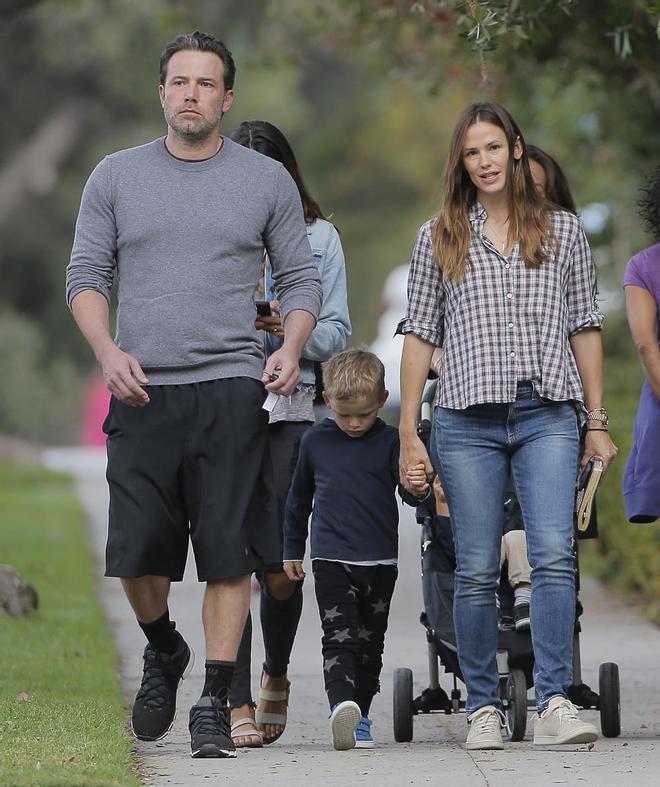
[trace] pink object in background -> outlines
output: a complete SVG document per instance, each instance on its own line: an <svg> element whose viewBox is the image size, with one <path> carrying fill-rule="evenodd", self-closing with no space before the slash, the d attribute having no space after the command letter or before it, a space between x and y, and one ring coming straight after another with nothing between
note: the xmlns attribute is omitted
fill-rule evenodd
<svg viewBox="0 0 660 787"><path fill-rule="evenodd" d="M81 444L85 446L105 446L106 436L101 429L108 412L111 395L101 378L95 376L88 386L83 407L81 427Z"/></svg>

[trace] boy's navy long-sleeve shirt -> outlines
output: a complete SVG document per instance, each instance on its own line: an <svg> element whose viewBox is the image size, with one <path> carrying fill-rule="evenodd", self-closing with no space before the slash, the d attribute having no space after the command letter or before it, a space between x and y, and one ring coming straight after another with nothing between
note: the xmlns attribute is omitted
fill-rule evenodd
<svg viewBox="0 0 660 787"><path fill-rule="evenodd" d="M331 418L326 419L306 432L301 442L298 462L287 499L284 530L284 560L302 560L305 553L309 516L313 509L311 528L311 558L351 562L395 561L398 554L398 508L395 494L399 478L399 438L397 430L378 419L372 428L358 439L345 434Z"/></svg>

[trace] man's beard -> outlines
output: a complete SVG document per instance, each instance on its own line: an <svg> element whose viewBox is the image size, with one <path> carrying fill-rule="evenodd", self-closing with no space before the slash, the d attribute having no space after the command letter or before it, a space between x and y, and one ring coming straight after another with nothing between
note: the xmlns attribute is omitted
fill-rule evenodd
<svg viewBox="0 0 660 787"><path fill-rule="evenodd" d="M200 144L206 141L213 133L217 131L222 117L222 113L220 110L215 118L208 118L200 116L199 121L187 120L182 120L176 113L172 114L166 107L164 113L167 124L175 133L178 137L189 144Z"/></svg>

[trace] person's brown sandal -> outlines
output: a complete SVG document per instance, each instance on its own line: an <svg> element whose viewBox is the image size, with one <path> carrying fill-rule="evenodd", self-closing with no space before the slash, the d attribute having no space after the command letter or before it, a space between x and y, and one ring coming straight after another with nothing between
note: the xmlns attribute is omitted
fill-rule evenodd
<svg viewBox="0 0 660 787"><path fill-rule="evenodd" d="M239 719L231 724L231 736L236 748L261 748L263 745L263 735L261 731L256 728L254 719L248 716ZM248 742L237 742L241 738L252 739ZM239 730L244 727L244 731Z"/></svg>
<svg viewBox="0 0 660 787"><path fill-rule="evenodd" d="M268 745L280 738L286 728L287 718L287 713L276 713L261 711L257 708L255 715L255 720L258 725L274 725L283 727L280 731L273 736L268 737L263 734L263 742ZM288 710L288 703L290 692L290 683L287 679L286 689L275 691L264 689L262 686L265 673L262 672L259 694L259 699L268 702L285 702Z"/></svg>

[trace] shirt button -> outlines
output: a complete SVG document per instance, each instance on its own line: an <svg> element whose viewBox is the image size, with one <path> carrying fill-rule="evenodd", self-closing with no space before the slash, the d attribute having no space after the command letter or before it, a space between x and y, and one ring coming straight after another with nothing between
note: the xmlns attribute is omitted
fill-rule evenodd
<svg viewBox="0 0 660 787"><path fill-rule="evenodd" d="M514 326L514 325L511 321L508 325L509 328L513 328Z"/></svg>
<svg viewBox="0 0 660 787"><path fill-rule="evenodd" d="M510 354L510 355L512 358L515 357L515 353L513 350Z"/></svg>
<svg viewBox="0 0 660 787"><path fill-rule="evenodd" d="M512 298L512 293L510 292L506 294L506 297L510 299Z"/></svg>
<svg viewBox="0 0 660 787"><path fill-rule="evenodd" d="M510 264L508 263L506 263L505 266L506 269L509 269L510 268Z"/></svg>

